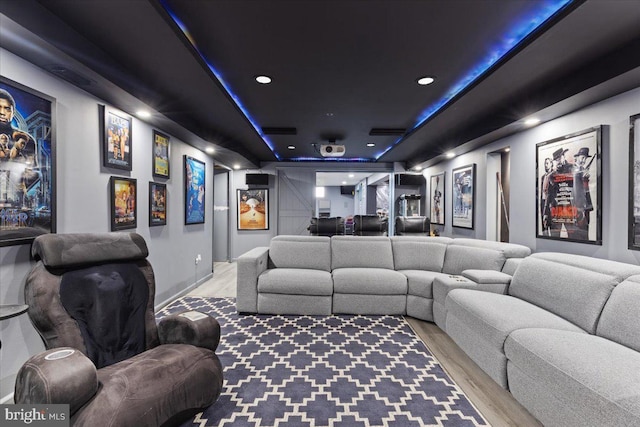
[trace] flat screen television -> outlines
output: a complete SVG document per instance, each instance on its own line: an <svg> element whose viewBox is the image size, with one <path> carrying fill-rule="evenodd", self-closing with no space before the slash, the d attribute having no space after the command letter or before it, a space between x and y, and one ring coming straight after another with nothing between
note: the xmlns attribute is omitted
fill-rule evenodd
<svg viewBox="0 0 640 427"><path fill-rule="evenodd" d="M258 174L248 173L245 177L245 184L248 185L264 186L268 186L269 182L269 174Z"/></svg>

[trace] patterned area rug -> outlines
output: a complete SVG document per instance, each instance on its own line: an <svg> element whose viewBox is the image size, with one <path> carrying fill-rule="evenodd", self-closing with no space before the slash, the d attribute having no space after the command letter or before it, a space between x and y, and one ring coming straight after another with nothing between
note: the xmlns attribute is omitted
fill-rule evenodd
<svg viewBox="0 0 640 427"><path fill-rule="evenodd" d="M210 314L218 319L223 330L217 353L224 367L224 391L217 402L182 426L287 427L452 426L484 426L488 425L459 388L449 377L402 317L398 316L361 316L357 315L301 316L238 315L233 298L184 297L170 304L157 314L158 318L171 313L192 309Z"/></svg>

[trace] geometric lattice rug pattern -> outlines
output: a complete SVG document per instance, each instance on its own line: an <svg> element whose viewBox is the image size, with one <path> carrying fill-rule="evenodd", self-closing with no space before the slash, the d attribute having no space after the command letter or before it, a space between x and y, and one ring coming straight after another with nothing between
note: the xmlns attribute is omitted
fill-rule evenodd
<svg viewBox="0 0 640 427"><path fill-rule="evenodd" d="M218 401L183 426L286 427L357 427L390 426L398 427L439 426L484 426L488 424L444 370L401 316L367 316L353 315L305 316L238 315L233 298L183 297L173 302L158 313L158 318L171 313L186 310L197 310L214 316L222 326L221 341L216 352L224 368L224 389Z"/></svg>

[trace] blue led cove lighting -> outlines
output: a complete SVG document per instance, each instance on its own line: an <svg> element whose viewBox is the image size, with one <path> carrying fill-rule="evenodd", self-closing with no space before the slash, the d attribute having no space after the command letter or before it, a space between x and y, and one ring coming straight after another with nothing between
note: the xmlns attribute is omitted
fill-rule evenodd
<svg viewBox="0 0 640 427"><path fill-rule="evenodd" d="M222 86L227 93L252 126L274 155L277 160L281 160L280 155L276 152L273 144L268 137L262 132L261 128L251 116L248 111L244 106L238 96L232 91L231 87L227 84L222 75L207 59L197 46L195 40L186 27L186 26L170 8L164 0L161 1L162 6L187 39L202 60L207 66L214 76Z"/></svg>
<svg viewBox="0 0 640 427"><path fill-rule="evenodd" d="M516 23L506 34L490 51L479 64L474 67L461 79L439 100L422 111L409 133L421 126L479 78L487 73L493 66L521 43L527 37L548 20L575 0L546 0L532 13ZM281 161L281 156L276 152L273 144L253 119L238 97L231 89L222 76L206 58L198 48L193 38L186 27L164 0L160 0L163 7L184 35L206 65L225 90L277 159ZM398 144L405 138L406 134L397 139L388 147L375 155L373 159L365 158L343 158L303 157L291 158L290 161L349 161L364 162L377 160Z"/></svg>
<svg viewBox="0 0 640 427"><path fill-rule="evenodd" d="M540 7L524 18L516 23L506 34L488 53L479 64L473 68L459 81L439 100L435 103L431 105L420 114L415 124L409 132L413 131L422 125L429 119L437 113L455 97L492 68L495 64L516 47L528 36L532 33L550 18L556 14L569 4L574 0L547 0ZM405 136L402 136L375 157L376 161L403 140Z"/></svg>

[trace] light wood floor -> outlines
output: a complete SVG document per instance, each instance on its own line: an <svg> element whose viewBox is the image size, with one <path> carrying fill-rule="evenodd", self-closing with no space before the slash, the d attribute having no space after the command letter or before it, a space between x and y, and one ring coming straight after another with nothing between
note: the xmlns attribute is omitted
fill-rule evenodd
<svg viewBox="0 0 640 427"><path fill-rule="evenodd" d="M409 324L426 345L450 376L459 386L491 425L495 427L509 426L520 427L538 427L543 426L506 391L499 386L487 375L435 324L407 317ZM237 267L236 263L215 263L213 277L187 295L191 296L214 297L236 297L236 289Z"/></svg>

